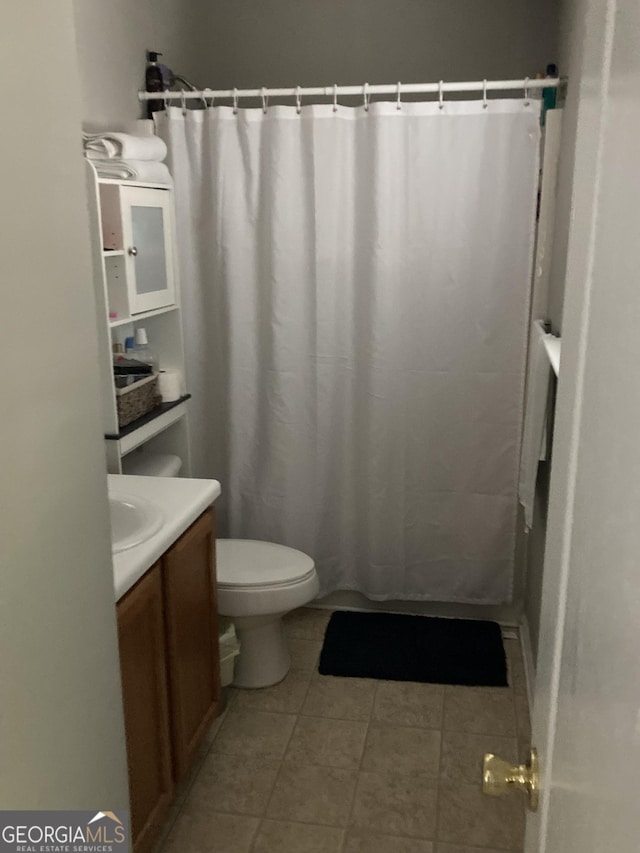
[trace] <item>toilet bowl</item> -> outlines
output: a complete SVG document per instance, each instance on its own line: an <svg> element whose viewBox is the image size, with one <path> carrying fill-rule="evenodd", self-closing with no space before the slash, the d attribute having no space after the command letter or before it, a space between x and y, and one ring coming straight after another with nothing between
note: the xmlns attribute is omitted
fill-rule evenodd
<svg viewBox="0 0 640 853"><path fill-rule="evenodd" d="M240 644L240 655L236 663L233 684L238 687L253 688L270 686L282 680L290 669L290 658L281 619L286 613L311 601L319 592L319 583L313 560L303 552L274 543L254 540L218 539L216 544L217 564L218 607L220 614L233 619Z"/></svg>

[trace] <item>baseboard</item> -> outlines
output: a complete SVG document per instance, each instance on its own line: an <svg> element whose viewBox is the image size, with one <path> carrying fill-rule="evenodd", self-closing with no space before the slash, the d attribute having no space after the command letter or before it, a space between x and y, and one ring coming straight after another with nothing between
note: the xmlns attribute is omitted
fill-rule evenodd
<svg viewBox="0 0 640 853"><path fill-rule="evenodd" d="M533 712L533 705L536 671L530 632L527 618L525 614L522 614L519 629L519 634L524 666L527 695L530 712Z"/></svg>

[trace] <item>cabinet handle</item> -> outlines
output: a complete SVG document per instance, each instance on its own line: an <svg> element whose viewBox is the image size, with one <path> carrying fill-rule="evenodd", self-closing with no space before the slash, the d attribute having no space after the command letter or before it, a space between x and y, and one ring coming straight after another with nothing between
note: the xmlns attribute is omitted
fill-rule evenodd
<svg viewBox="0 0 640 853"><path fill-rule="evenodd" d="M128 254L131 256L137 256L138 252L137 247L133 246L128 249Z"/></svg>

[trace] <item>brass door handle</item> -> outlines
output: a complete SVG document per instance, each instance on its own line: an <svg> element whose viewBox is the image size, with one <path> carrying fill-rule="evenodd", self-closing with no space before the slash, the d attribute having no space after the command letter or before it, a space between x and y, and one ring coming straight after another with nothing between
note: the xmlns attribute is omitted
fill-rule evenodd
<svg viewBox="0 0 640 853"><path fill-rule="evenodd" d="M484 794L491 796L502 796L513 790L523 791L527 796L527 804L529 809L534 812L537 810L539 801L539 763L536 749L532 748L527 763L519 765L512 765L508 762L490 753L485 754L483 761L482 789Z"/></svg>

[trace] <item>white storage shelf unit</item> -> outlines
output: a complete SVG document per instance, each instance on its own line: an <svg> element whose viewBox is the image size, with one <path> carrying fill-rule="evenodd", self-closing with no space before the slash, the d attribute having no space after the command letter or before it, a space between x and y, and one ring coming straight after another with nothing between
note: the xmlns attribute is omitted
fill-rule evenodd
<svg viewBox="0 0 640 853"><path fill-rule="evenodd" d="M123 458L132 453L161 453L177 455L183 460L182 475L190 476L190 458L187 417L187 393L179 403L165 404L127 427L119 429L112 369L112 348L114 343L122 343L140 327L146 328L150 346L157 352L160 370L176 369L184 376L184 356L176 260L172 189L166 186L124 181L99 180L92 165L87 161L90 221L94 259L98 338L100 353L103 419L109 473L122 473Z"/></svg>

